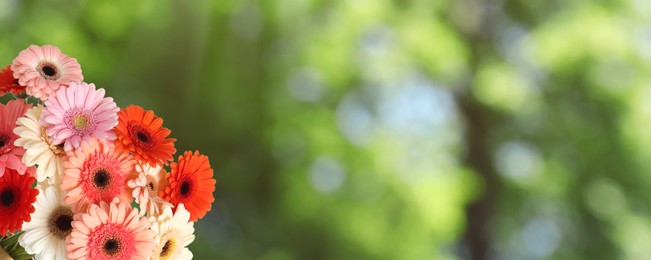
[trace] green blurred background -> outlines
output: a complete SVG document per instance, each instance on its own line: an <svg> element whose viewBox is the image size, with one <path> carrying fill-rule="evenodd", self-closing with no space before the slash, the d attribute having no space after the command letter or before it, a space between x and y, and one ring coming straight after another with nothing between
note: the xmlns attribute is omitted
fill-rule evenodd
<svg viewBox="0 0 651 260"><path fill-rule="evenodd" d="M172 131L179 151L198 149L209 156L218 182L212 211L195 225L197 238L190 248L197 259L646 259L651 255L651 57L651 2L644 0L283 0L98 0L72 1L0 0L0 61L7 65L28 44L54 44L81 63L86 81L106 89L121 107L134 103L155 111Z"/></svg>

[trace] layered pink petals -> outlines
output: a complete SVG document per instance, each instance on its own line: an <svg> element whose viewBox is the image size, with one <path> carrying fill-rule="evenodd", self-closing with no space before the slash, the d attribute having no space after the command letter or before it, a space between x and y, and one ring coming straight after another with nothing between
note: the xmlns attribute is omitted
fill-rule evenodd
<svg viewBox="0 0 651 260"><path fill-rule="evenodd" d="M58 90L67 87L72 82L79 82L83 81L83 77L80 64L74 59L61 52L58 48L51 45L40 46L32 45L20 52L18 56L13 61L11 68L14 73L14 78L18 79L19 84L26 87L27 94L41 99L46 100Z"/></svg>
<svg viewBox="0 0 651 260"><path fill-rule="evenodd" d="M61 180L61 189L66 193L64 201L76 211L83 211L91 204L96 204L102 201L109 202L116 198L123 202L128 203L132 202L131 191L127 184L134 174L134 162L131 155L123 153L115 149L110 144L94 139L89 143L84 143L81 148L69 153L67 159L64 163L64 174Z"/></svg>
<svg viewBox="0 0 651 260"><path fill-rule="evenodd" d="M216 181L207 156L190 150L170 164L176 151L170 129L162 127L163 119L155 115L153 111L132 105L121 111L112 98L106 96L106 90L84 82L81 67L76 59L67 56L56 47L31 45L17 56L9 67L0 69L0 95L11 93L16 99L0 105L0 235L22 229L23 233L15 234L21 247L32 257L39 259L119 259L193 259L188 246L194 239L194 223L205 216L212 208ZM40 99L36 107L26 103L26 95Z"/></svg>
<svg viewBox="0 0 651 260"><path fill-rule="evenodd" d="M110 203L102 202L98 205L92 204L86 212L75 216L75 220L72 222L73 230L66 240L68 256L69 259L95 259L99 260L118 259L140 259L145 260L151 258L155 244L154 239L155 233L149 229L150 223L146 218L139 218L137 209L132 209L129 204L115 200Z"/></svg>
<svg viewBox="0 0 651 260"><path fill-rule="evenodd" d="M27 109L31 108L31 104L27 104L22 100L11 100L6 105L0 104L0 176L3 176L6 168L15 169L20 175L24 174L27 169L26 165L22 163L21 159L25 151L22 147L15 147L14 142L18 137L12 130L17 126L16 122L18 118L24 115Z"/></svg>
<svg viewBox="0 0 651 260"><path fill-rule="evenodd" d="M52 143L59 144L63 143L65 151L70 151L80 146L81 142L90 142L91 137L102 140L111 140L115 139L112 129L118 124L117 115L119 109L112 98L106 97L104 89L100 89L96 90L94 84L78 83L72 83L69 88L61 89L47 101L45 103L46 106L43 111L40 123L48 128L47 133L52 139Z"/></svg>

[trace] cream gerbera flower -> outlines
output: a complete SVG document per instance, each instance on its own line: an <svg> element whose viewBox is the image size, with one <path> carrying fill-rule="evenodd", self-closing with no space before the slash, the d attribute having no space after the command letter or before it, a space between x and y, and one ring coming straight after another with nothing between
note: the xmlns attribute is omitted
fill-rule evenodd
<svg viewBox="0 0 651 260"><path fill-rule="evenodd" d="M194 222L190 221L190 214L185 208L183 204L179 204L173 215L171 206L165 206L161 215L157 217L150 217L151 227L152 231L156 232L154 253L151 258L152 260L161 259L169 259L190 260L193 256L187 246L193 242L195 238L194 234Z"/></svg>
<svg viewBox="0 0 651 260"><path fill-rule="evenodd" d="M135 167L138 177L128 181L127 185L133 189L132 195L140 206L142 216L146 212L150 216L155 216L159 215L163 206L172 206L171 204L158 196L159 191L163 190L168 183L164 177L165 173L161 166L152 167L147 162L139 162Z"/></svg>
<svg viewBox="0 0 651 260"><path fill-rule="evenodd" d="M52 143L45 130L38 122L41 116L44 107L40 105L26 111L25 116L18 119L18 126L12 131L20 137L15 141L15 146L23 147L26 151L22 158L22 162L29 166L39 165L36 171L36 178L40 183L49 177L52 182L54 178L62 175L64 170L63 163L66 153L61 145L56 145Z"/></svg>
<svg viewBox="0 0 651 260"><path fill-rule="evenodd" d="M25 233L19 238L19 242L29 254L35 254L36 259L49 259L62 260L66 259L66 245L65 241L72 230L73 212L70 207L65 204L59 190L52 186L40 191L34 204L35 210L31 215L31 221L24 223L22 228Z"/></svg>

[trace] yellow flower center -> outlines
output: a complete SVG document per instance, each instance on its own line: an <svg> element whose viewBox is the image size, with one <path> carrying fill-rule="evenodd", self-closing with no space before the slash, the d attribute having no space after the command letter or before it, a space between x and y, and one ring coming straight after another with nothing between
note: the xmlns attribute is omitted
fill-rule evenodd
<svg viewBox="0 0 651 260"><path fill-rule="evenodd" d="M74 126L79 129L84 129L88 124L88 118L84 115L79 115L74 118L73 123Z"/></svg>
<svg viewBox="0 0 651 260"><path fill-rule="evenodd" d="M45 128L41 127L41 131L40 132L41 136L41 140L42 140L47 143L48 146L51 151L57 156L62 156L66 154L66 153L64 149L63 143L58 145L53 144L50 140L50 139L47 135Z"/></svg>

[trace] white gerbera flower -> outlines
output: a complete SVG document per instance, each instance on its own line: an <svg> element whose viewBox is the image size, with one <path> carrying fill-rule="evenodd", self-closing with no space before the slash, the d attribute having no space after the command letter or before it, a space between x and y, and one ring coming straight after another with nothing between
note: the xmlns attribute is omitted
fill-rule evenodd
<svg viewBox="0 0 651 260"><path fill-rule="evenodd" d="M133 189L132 195L135 199L135 200L140 206L142 216L146 211L149 216L156 216L160 214L163 207L173 205L158 196L160 190L164 189L168 184L166 179L164 178L165 174L161 166L152 167L147 163L139 162L135 167L138 177L130 180L126 184Z"/></svg>
<svg viewBox="0 0 651 260"><path fill-rule="evenodd" d="M26 115L17 120L18 126L14 129L14 133L20 137L13 143L17 146L23 147L26 151L22 158L22 162L29 166L38 165L36 172L36 177L39 182L43 182L47 177L52 182L63 174L63 157L67 155L62 147L51 143L50 139L47 135L45 130L38 122L42 114L43 106L39 105L26 111Z"/></svg>
<svg viewBox="0 0 651 260"><path fill-rule="evenodd" d="M151 225L151 230L157 233L155 238L156 244L151 260L164 259L169 259L190 260L193 256L187 246L194 241L194 222L190 221L190 214L185 208L183 204L179 204L174 215L170 206L164 206L162 213L157 217L153 216L149 218Z"/></svg>
<svg viewBox="0 0 651 260"><path fill-rule="evenodd" d="M24 232L19 239L19 243L23 246L28 253L35 254L35 259L49 259L62 260L67 259L66 254L66 238L72 231L73 212L70 207L65 204L59 190L55 187L51 186L44 190L41 189L34 205L35 211L31 215L31 221L24 223L22 228Z"/></svg>

